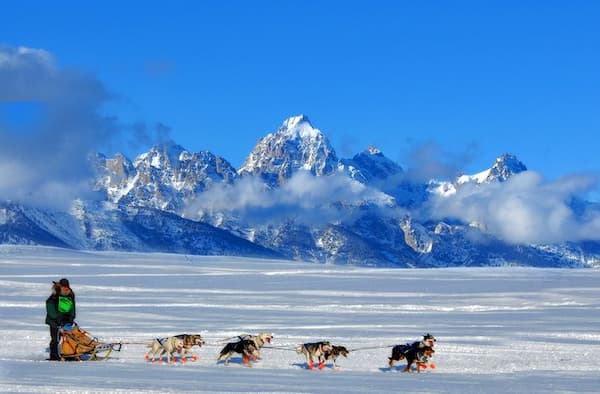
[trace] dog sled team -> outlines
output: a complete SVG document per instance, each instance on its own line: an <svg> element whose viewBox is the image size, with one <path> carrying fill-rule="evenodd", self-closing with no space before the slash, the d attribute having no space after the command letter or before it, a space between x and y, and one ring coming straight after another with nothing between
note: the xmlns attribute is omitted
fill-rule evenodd
<svg viewBox="0 0 600 394"><path fill-rule="evenodd" d="M157 338L148 345L150 349L145 358L153 363L157 361L162 362L166 354L166 362L174 362L178 360L177 354L181 354L180 361L185 362L192 356L193 362L199 358L189 350L194 346L202 347L205 343L200 334L193 335L183 334L165 338ZM435 369L435 364L430 360L435 353L434 346L437 339L429 333L422 336L424 340L393 346L391 355L388 359L388 364L391 370L396 361L406 360L406 365L401 372L413 372L413 365L418 373L423 369ZM242 358L242 365L251 366L251 361L256 361L260 359L260 350L266 344L271 344L274 335L263 332L256 335L245 334L224 340L226 343L217 357L217 363L224 360L224 365L229 365L230 358L235 354L240 354ZM316 367L320 370L324 368L327 362L331 360L333 370L339 370L336 362L339 356L347 357L350 352L345 346L335 345L328 341L320 341L320 342L304 343L295 348L296 353L305 356L307 369L312 370Z"/></svg>
<svg viewBox="0 0 600 394"><path fill-rule="evenodd" d="M49 360L75 360L79 361L92 360L106 360L114 350L120 352L122 343L104 343L78 327L75 321L75 296L67 279L64 278L57 282L53 282L52 293L46 302L46 322L50 327L51 342L49 348L50 355ZM197 361L198 357L192 350L193 346L201 347L206 344L200 334L182 334L164 338L156 338L147 345L149 349L144 358L152 363L159 362ZM391 370L396 361L407 360L402 372L412 372L414 367L418 373L423 369L434 369L436 365L431 362L436 340L431 334L425 334L422 341L393 346L391 355L388 359L388 364ZM236 354L242 355L242 365L251 366L251 361L258 361L261 357L260 350L267 344L271 344L273 337L272 333L262 332L255 335L245 334L225 339L225 344L217 357L217 364L222 360L227 367L232 356ZM331 359L333 369L338 370L336 362L340 356L347 357L350 352L345 346L335 345L328 341L304 343L293 349L297 354L304 355L308 369L312 371L315 367L321 370Z"/></svg>

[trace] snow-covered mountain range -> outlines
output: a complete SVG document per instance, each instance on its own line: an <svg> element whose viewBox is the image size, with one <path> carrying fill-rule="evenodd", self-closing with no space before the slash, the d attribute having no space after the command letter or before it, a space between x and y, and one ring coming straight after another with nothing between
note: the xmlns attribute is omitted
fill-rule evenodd
<svg viewBox="0 0 600 394"><path fill-rule="evenodd" d="M98 201L76 201L69 212L52 212L9 202L0 203L0 243L37 244L97 250L160 251L196 254L266 256L331 263L377 266L420 267L490 265L520 265L573 267L598 265L600 260L600 242L584 242L549 244L518 244L506 242L487 231L485 226L452 218L435 218L426 212L430 200L448 198L464 188L505 182L528 169L513 155L505 154L497 158L491 167L474 175L462 175L453 180L432 180L421 182L412 180L399 165L372 146L351 158L339 158L325 135L313 126L305 115L288 118L278 130L261 139L237 171L226 159L205 151L194 153L172 142L157 145L132 161L120 154L110 158L98 153L90 159L96 173L94 187L103 197Z"/></svg>

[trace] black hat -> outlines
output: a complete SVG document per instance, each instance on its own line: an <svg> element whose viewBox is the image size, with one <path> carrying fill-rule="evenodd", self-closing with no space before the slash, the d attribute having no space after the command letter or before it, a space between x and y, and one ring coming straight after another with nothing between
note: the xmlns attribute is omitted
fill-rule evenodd
<svg viewBox="0 0 600 394"><path fill-rule="evenodd" d="M70 285L68 279L64 278L63 278L57 283L60 284L61 286L70 287Z"/></svg>

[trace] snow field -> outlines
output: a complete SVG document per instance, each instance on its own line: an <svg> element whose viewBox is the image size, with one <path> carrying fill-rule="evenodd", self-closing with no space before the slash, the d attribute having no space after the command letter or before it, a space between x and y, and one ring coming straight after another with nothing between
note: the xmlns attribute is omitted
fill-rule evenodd
<svg viewBox="0 0 600 394"><path fill-rule="evenodd" d="M297 392L381 393L402 390L417 392L592 392L600 391L600 286L600 270L498 268L419 270L361 268L254 259L157 254L97 253L46 248L2 246L0 250L0 392ZM54 363L44 361L49 339L44 306L52 280L68 277L77 296L77 320L80 326L103 340L130 342L109 361L92 363ZM174 365L150 364L143 359L147 349L138 343L180 333L201 333L208 345L195 349L200 361ZM437 337L435 371L419 374L400 374L401 362L391 372L386 364L392 345L417 340L428 331ZM229 367L214 363L225 338L244 333L257 333L264 330L274 334L273 348L263 348L262 359L250 368L242 366L240 356L234 356ZM338 360L341 370L306 371L305 358L291 350L301 343L325 340L357 350Z"/></svg>

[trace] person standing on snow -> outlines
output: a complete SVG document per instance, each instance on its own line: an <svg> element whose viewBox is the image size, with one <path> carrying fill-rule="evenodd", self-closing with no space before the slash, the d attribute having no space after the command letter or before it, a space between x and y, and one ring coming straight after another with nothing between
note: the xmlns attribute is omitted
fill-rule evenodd
<svg viewBox="0 0 600 394"><path fill-rule="evenodd" d="M49 325L51 338L50 345L50 356L49 360L60 360L58 352L58 341L59 329L62 325L73 323L76 315L75 300L75 295L70 286L68 279L64 278L57 282L53 282L52 293L46 301L46 311L47 311L45 323Z"/></svg>

